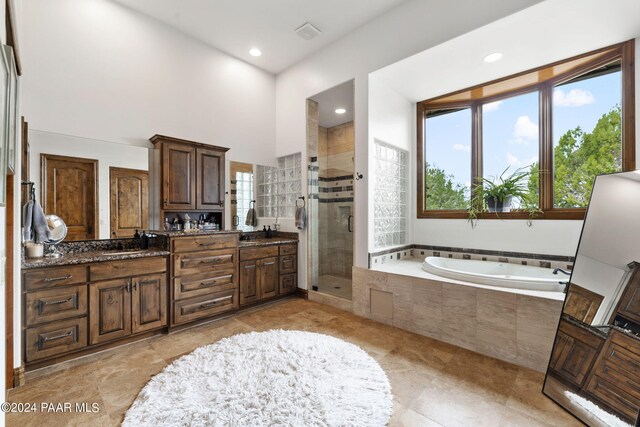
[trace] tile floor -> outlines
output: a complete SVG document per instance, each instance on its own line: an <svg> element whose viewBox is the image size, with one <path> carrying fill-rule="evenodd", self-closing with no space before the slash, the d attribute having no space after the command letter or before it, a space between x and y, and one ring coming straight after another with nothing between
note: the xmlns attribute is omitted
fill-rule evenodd
<svg viewBox="0 0 640 427"><path fill-rule="evenodd" d="M237 333L277 328L306 330L329 334L359 345L378 361L389 376L394 393L394 410L390 426L572 426L581 424L541 394L542 374L431 339L365 319L325 305L295 298L278 302L228 318L167 335L163 335L28 374L26 386L8 392L9 402L97 402L100 408L100 413L71 414L67 413L45 414L7 414L7 426L102 426L119 425L125 412L147 381L170 362L198 347Z"/></svg>
<svg viewBox="0 0 640 427"><path fill-rule="evenodd" d="M352 280L348 278L331 275L322 275L318 277L318 292L324 293L350 300L352 299Z"/></svg>

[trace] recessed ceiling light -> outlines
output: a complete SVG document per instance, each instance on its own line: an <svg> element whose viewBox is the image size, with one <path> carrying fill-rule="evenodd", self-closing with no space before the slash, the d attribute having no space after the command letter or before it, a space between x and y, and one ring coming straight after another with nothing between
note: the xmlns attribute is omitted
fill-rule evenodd
<svg viewBox="0 0 640 427"><path fill-rule="evenodd" d="M257 48L251 48L249 52L251 56L258 57L262 55L262 51Z"/></svg>
<svg viewBox="0 0 640 427"><path fill-rule="evenodd" d="M491 63L491 62L495 62L499 60L503 57L503 54L500 52L494 52L484 57L484 62Z"/></svg>
<svg viewBox="0 0 640 427"><path fill-rule="evenodd" d="M335 111L336 114L344 114L346 111L346 109L342 108L337 108Z"/></svg>

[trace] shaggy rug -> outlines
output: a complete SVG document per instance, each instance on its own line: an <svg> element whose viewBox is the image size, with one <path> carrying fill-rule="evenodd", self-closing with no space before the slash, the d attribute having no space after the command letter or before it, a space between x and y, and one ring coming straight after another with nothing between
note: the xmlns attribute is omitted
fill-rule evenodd
<svg viewBox="0 0 640 427"><path fill-rule="evenodd" d="M633 427L632 425L622 420L616 416L604 410L594 403L576 394L569 391L565 391L564 394L575 404L580 406L601 420L605 425L613 427Z"/></svg>
<svg viewBox="0 0 640 427"><path fill-rule="evenodd" d="M178 359L149 381L125 415L123 426L359 426L386 426L392 411L392 394L387 376L375 360L357 346L327 335L298 331L271 330L266 332L239 334L200 348Z"/></svg>

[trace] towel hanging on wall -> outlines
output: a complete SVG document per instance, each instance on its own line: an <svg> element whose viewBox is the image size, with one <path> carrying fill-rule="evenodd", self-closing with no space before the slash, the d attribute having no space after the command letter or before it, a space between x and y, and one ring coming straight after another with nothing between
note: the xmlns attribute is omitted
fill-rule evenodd
<svg viewBox="0 0 640 427"><path fill-rule="evenodd" d="M247 213L247 216L245 221L245 225L255 227L257 226L257 217L255 209L255 200L250 201L250 208Z"/></svg>
<svg viewBox="0 0 640 427"><path fill-rule="evenodd" d="M295 226L299 229L303 230L306 226L307 219L306 210L305 206L306 206L305 200L304 196L298 198L300 199L303 201L303 205L299 206L296 200L295 222Z"/></svg>

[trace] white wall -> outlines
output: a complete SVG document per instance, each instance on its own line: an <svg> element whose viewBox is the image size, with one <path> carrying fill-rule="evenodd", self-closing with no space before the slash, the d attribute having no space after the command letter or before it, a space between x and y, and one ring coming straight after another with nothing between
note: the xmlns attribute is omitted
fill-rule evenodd
<svg viewBox="0 0 640 427"><path fill-rule="evenodd" d="M98 140L148 146L148 138L157 133L229 147L229 159L253 163L265 163L265 158L273 158L275 154L275 77L270 74L199 42L151 18L108 0L31 0L24 3L22 49L24 70L23 87L23 111L31 129Z"/></svg>
<svg viewBox="0 0 640 427"><path fill-rule="evenodd" d="M405 3L354 31L342 39L278 75L276 81L276 128L278 156L300 151L306 159L306 108L305 99L348 80L354 79L355 89L355 137L356 141L355 170L363 174L365 178L355 183L354 213L355 217L355 265L362 267L367 267L368 227L364 226L368 221L368 145L370 140L368 133L368 73L476 28L536 2L524 0L506 2L495 0L479 2L471 0L461 0L454 3L441 0L413 0ZM306 233L301 233L301 258L306 257ZM460 16L459 10L465 10L464 16Z"/></svg>
<svg viewBox="0 0 640 427"><path fill-rule="evenodd" d="M30 154L30 180L35 183L37 199L41 202L41 183L40 158L41 154L51 154L84 158L98 160L98 205L99 219L98 230L100 239L110 239L110 196L109 167L117 167L142 170L148 170L148 148L122 144L112 143L33 130L29 131Z"/></svg>

